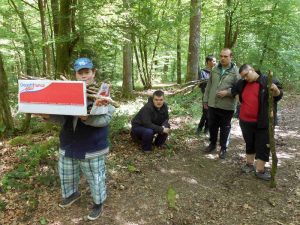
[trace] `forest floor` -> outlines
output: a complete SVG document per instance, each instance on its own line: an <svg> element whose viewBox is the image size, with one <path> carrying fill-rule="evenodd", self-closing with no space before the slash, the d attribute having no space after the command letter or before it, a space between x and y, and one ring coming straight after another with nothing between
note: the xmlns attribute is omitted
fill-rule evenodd
<svg viewBox="0 0 300 225"><path fill-rule="evenodd" d="M276 147L279 160L277 176L277 188L270 188L268 182L257 179L253 174L243 174L240 169L244 164L245 146L237 120L233 120L231 139L227 156L225 160L220 160L217 153L205 155L201 152L209 142L205 135L196 136L191 129L186 128L187 122L192 119L188 116L170 119L175 133L170 135L169 148L165 149L156 149L150 154L145 154L139 150L139 146L131 142L129 132L124 132L111 138L112 146L107 162L107 181L108 195L102 216L94 222L90 222L85 219L91 207L91 200L90 193L85 180L81 179L81 186L82 198L68 209L60 209L57 204L61 198L59 184L51 187L41 186L32 190L26 191L26 196L31 195L39 200L33 212L30 211L21 191L11 190L7 193L1 193L1 199L7 202L6 210L0 213L0 224L50 224L63 225L73 224L134 225L203 225L207 224L226 225L300 225L300 99L300 95L288 95L280 102L281 114L280 124L276 129ZM1 143L5 153L0 154L1 163L12 163L13 154L7 143ZM0 164L0 176L4 175Z"/></svg>

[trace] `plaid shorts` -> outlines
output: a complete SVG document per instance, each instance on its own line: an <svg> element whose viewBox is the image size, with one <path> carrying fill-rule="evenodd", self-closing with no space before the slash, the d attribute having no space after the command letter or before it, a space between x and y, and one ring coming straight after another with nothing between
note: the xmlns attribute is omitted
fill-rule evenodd
<svg viewBox="0 0 300 225"><path fill-rule="evenodd" d="M105 162L106 156L104 155L99 156L92 158L86 159L80 160L82 159L75 159L63 156L64 155L59 155L59 164L58 166L61 185L62 194L63 198L67 198L78 190L78 186L80 178L80 172L82 171L88 182L90 188L94 203L99 204L103 202L106 198L106 184L105 186L106 172Z"/></svg>

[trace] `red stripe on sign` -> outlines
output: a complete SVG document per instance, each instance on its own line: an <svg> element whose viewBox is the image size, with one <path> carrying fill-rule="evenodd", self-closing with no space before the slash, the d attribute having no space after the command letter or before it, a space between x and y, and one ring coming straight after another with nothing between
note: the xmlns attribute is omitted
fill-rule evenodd
<svg viewBox="0 0 300 225"><path fill-rule="evenodd" d="M83 89L84 91L83 84L81 83L51 83L50 85L43 89L37 91L25 92L20 93L20 103L26 103L47 104L55 104L78 105L84 105L84 94Z"/></svg>

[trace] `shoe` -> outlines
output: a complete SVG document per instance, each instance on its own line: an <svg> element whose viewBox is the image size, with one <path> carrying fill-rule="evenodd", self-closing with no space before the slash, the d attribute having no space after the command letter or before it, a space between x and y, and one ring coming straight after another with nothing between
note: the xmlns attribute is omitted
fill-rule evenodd
<svg viewBox="0 0 300 225"><path fill-rule="evenodd" d="M255 171L255 169L254 165L249 164L245 164L241 169L243 173L250 173Z"/></svg>
<svg viewBox="0 0 300 225"><path fill-rule="evenodd" d="M224 150L221 149L219 153L219 158L221 159L225 159L226 157L226 150L222 149Z"/></svg>
<svg viewBox="0 0 300 225"><path fill-rule="evenodd" d="M216 150L216 145L210 144L208 144L210 145L206 147L204 151L206 153L210 153Z"/></svg>
<svg viewBox="0 0 300 225"><path fill-rule="evenodd" d="M94 204L94 205L91 212L90 213L87 218L89 219L87 220L95 220L99 217L101 216L103 209L103 205L101 204Z"/></svg>
<svg viewBox="0 0 300 225"><path fill-rule="evenodd" d="M204 134L208 134L209 130L210 129L206 128L204 130Z"/></svg>
<svg viewBox="0 0 300 225"><path fill-rule="evenodd" d="M271 175L269 171L265 170L266 171L262 172L255 171L255 176L260 179L267 181L270 181L271 179Z"/></svg>
<svg viewBox="0 0 300 225"><path fill-rule="evenodd" d="M74 193L70 196L66 198L63 199L59 205L61 208L65 208L71 205L81 197L81 196L80 192L76 192Z"/></svg>

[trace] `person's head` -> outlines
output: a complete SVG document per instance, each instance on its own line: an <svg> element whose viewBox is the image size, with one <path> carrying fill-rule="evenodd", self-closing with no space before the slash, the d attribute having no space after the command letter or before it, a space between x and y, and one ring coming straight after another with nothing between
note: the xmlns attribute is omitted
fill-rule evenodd
<svg viewBox="0 0 300 225"><path fill-rule="evenodd" d="M76 79L79 81L83 81L87 83L85 84L89 84L93 83L96 71L92 62L89 58L78 58L74 63L74 67Z"/></svg>
<svg viewBox="0 0 300 225"><path fill-rule="evenodd" d="M233 55L231 50L229 48L225 48L221 51L220 56L220 62L223 68L224 67L228 67L230 64L232 60Z"/></svg>
<svg viewBox="0 0 300 225"><path fill-rule="evenodd" d="M259 76L256 72L254 68L248 64L244 64L240 67L239 72L242 78L246 80L248 82L252 82L256 81Z"/></svg>
<svg viewBox="0 0 300 225"><path fill-rule="evenodd" d="M153 96L153 103L156 108L161 108L163 106L164 102L164 92L160 90L158 90L154 92L152 98Z"/></svg>
<svg viewBox="0 0 300 225"><path fill-rule="evenodd" d="M208 55L205 60L206 65L211 69L216 65L216 58L212 55Z"/></svg>

